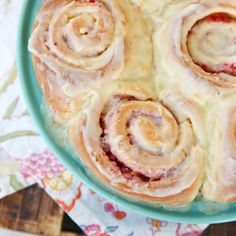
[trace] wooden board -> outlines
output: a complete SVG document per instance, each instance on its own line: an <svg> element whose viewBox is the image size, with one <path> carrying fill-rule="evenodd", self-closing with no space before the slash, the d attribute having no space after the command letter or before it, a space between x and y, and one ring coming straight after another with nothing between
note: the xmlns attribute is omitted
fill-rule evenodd
<svg viewBox="0 0 236 236"><path fill-rule="evenodd" d="M201 236L235 236L236 234L236 222L231 222L233 223L217 224L211 225L205 230Z"/></svg>
<svg viewBox="0 0 236 236"><path fill-rule="evenodd" d="M46 194L44 190L35 185L35 186L26 189L5 198L0 201L0 227L7 228L13 230L26 232L34 234L37 234L53 236L59 236L61 233L61 228L63 217L63 210L59 208L55 202Z"/></svg>
<svg viewBox="0 0 236 236"><path fill-rule="evenodd" d="M55 202L46 194L44 190L35 185L5 198L0 201L0 227L9 229L17 231L21 231L34 234L49 236L83 236L86 234L83 234L77 225L70 220L68 216L64 215L64 222L63 219L63 210L59 208ZM236 236L236 222L224 224L211 225L203 232L202 236Z"/></svg>

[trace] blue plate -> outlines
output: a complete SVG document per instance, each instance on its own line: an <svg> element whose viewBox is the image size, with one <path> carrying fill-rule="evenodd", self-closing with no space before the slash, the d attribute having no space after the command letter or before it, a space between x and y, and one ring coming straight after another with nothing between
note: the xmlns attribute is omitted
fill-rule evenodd
<svg viewBox="0 0 236 236"><path fill-rule="evenodd" d="M74 154L72 150L67 150L56 143L46 126L45 121L40 109L43 100L41 90L37 82L32 63L31 57L27 49L28 40L30 36L33 23L36 15L42 2L41 0L24 0L19 22L17 42L17 64L19 72L21 88L31 116L41 135L59 159L70 171L90 188L103 196L129 210L147 216L167 221L189 223L214 223L227 222L236 220L236 204L220 205L208 202L197 200L187 209L182 209L166 208L161 206L138 201L134 201L125 197L105 186L100 182L92 177L85 169L78 157Z"/></svg>

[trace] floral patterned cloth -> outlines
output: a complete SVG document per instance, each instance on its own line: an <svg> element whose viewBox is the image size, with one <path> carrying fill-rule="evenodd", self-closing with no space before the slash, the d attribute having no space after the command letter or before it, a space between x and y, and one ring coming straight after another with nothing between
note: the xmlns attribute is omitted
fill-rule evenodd
<svg viewBox="0 0 236 236"><path fill-rule="evenodd" d="M39 183L49 194L70 216L84 231L87 235L94 236L111 236L115 235L119 236L166 235L189 236L199 235L208 225L178 224L165 222L142 216L129 212L110 202L91 191L63 167L40 137L32 124L24 102L20 93L15 62L15 45L18 14L22 1L18 0L0 0L0 50L1 54L0 59L0 198L22 189L35 183Z"/></svg>

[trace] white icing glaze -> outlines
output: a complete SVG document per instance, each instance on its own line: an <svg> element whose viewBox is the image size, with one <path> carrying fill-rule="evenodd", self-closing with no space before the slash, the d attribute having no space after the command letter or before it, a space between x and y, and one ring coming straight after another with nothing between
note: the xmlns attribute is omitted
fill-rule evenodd
<svg viewBox="0 0 236 236"><path fill-rule="evenodd" d="M155 11L157 11L159 13L169 4L170 4L176 1L176 0L145 0L132 0L132 2L133 2L139 6L142 10L143 11L149 13L149 14Z"/></svg>
<svg viewBox="0 0 236 236"><path fill-rule="evenodd" d="M119 8L114 1L103 0L98 3L83 3L72 1L66 4L57 6L54 10L51 9L43 11L37 17L38 24L34 30L29 43L29 50L52 70L57 75L57 81L62 85L69 82L76 86L80 86L103 77L117 78L122 72L124 65L124 37L126 33L124 23L125 19Z"/></svg>

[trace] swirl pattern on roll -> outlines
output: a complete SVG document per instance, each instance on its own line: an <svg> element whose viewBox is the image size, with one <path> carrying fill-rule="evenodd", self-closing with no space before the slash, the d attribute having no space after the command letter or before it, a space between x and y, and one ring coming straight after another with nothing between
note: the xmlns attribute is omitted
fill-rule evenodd
<svg viewBox="0 0 236 236"><path fill-rule="evenodd" d="M113 71L111 77L115 77L119 76L123 67L124 59L124 39L125 31L124 22L125 20L123 15L114 1L70 1L48 1L43 7L38 17L38 21L31 38L29 47L32 53L36 56L58 75L70 81L76 84L81 83L87 83L88 80L94 80L107 75L109 71Z"/></svg>
<svg viewBox="0 0 236 236"><path fill-rule="evenodd" d="M111 81L121 79L132 79L132 77L145 78L146 73L150 70L152 57L150 37L148 36L145 24L137 8L133 7L127 0L107 0L83 1L63 0L59 1L51 0L47 0L43 4L34 24L33 31L29 43L29 49L33 56L36 73L47 100L49 104L55 112L62 113L78 105L72 104L75 97L79 96L80 92L86 88L90 89ZM143 59L140 59L140 55L145 55Z"/></svg>
<svg viewBox="0 0 236 236"><path fill-rule="evenodd" d="M198 108L178 95L172 95L168 93L163 95L164 104L148 98L144 100L127 94L123 95L118 93L113 95L110 101L105 103L95 94L91 102L91 106L87 111L83 113L79 122L73 125L70 131L71 141L85 164L90 170L112 186L125 194L139 199L169 204L178 204L190 202L195 198L202 183L204 168L204 153L197 137L201 131L201 120Z"/></svg>
<svg viewBox="0 0 236 236"><path fill-rule="evenodd" d="M234 77L236 76L236 23L236 18L229 14L223 13L214 13L198 21L192 28L188 36L188 42L187 42L189 54L190 54L194 62L200 66L205 71L213 74L215 73L220 74L221 72L223 77L230 76L230 75Z"/></svg>
<svg viewBox="0 0 236 236"><path fill-rule="evenodd" d="M196 87L200 90L204 90L210 94L212 90L216 94L220 94L236 87L236 27L236 1L208 0L200 0L196 1L181 1L177 4L170 5L163 17L163 24L161 24L160 29L156 34L156 46L161 54L157 54L162 57L162 65L164 70L168 72L176 83L182 82L181 87L188 87L192 94L196 92L191 87Z"/></svg>

